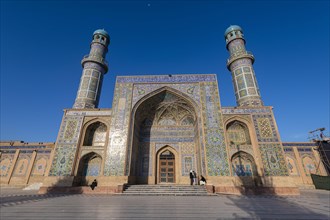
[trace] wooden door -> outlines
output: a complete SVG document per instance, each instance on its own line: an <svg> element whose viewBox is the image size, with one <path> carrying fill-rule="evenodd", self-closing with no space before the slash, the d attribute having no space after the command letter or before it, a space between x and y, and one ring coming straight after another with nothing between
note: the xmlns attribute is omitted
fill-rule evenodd
<svg viewBox="0 0 330 220"><path fill-rule="evenodd" d="M165 151L160 155L159 164L159 183L175 183L175 159L174 154L169 151Z"/></svg>

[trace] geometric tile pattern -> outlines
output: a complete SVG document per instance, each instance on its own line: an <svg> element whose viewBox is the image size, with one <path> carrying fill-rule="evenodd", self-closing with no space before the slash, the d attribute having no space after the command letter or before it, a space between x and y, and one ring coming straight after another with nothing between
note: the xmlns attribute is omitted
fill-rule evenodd
<svg viewBox="0 0 330 220"><path fill-rule="evenodd" d="M167 87L180 91L185 94L192 98L196 103L199 103L200 99L199 95L200 95L199 89L199 85L196 83L192 83L190 84L134 84L133 93L133 99L132 106L134 106L138 100L139 100L144 96L156 90L166 86Z"/></svg>
<svg viewBox="0 0 330 220"><path fill-rule="evenodd" d="M276 131L275 124L270 114L262 114L258 115L252 115L255 128L258 141L261 142L278 142L279 140Z"/></svg>
<svg viewBox="0 0 330 220"><path fill-rule="evenodd" d="M259 118L258 117L257 122L260 132L260 136L263 138L272 138L273 136L270 125L269 119L267 118Z"/></svg>
<svg viewBox="0 0 330 220"><path fill-rule="evenodd" d="M241 151L251 154L253 156L254 154L252 145L248 144L250 145L239 145L231 144L230 147L229 158L230 158L236 153Z"/></svg>
<svg viewBox="0 0 330 220"><path fill-rule="evenodd" d="M283 153L282 154L282 149L280 144L275 144L271 143L273 144L259 144L261 156L264 167L264 172L266 176L287 176L288 172L285 159Z"/></svg>
<svg viewBox="0 0 330 220"><path fill-rule="evenodd" d="M64 139L68 140L69 138L69 140L73 138L77 127L77 121L75 120L71 120L67 121L67 122L64 135Z"/></svg>
<svg viewBox="0 0 330 220"><path fill-rule="evenodd" d="M181 163L182 169L181 174L182 172L182 176L189 176L190 172L190 170L194 170L196 171L194 159L195 161L195 159L193 154L182 154L181 159Z"/></svg>
<svg viewBox="0 0 330 220"><path fill-rule="evenodd" d="M181 154L194 154L194 151L195 143L193 142L188 143L186 141L185 143L181 143L180 148L181 150Z"/></svg>
<svg viewBox="0 0 330 220"><path fill-rule="evenodd" d="M271 111L269 107L265 107L251 108L240 108L226 107L222 107L222 113L225 114L256 114L271 113Z"/></svg>
<svg viewBox="0 0 330 220"><path fill-rule="evenodd" d="M127 138L129 126L130 114L131 110L132 94L133 84L131 83L116 83L115 91L113 100L112 109L112 118L110 128L110 141L107 148L104 171L104 176L123 176L129 172L129 161L125 169L125 154L130 155L131 153L129 148L127 148ZM116 81L118 82L118 77Z"/></svg>
<svg viewBox="0 0 330 220"><path fill-rule="evenodd" d="M204 123L204 129L206 149L207 167L207 174L210 176L229 176L230 174L228 161L226 147L224 140L224 132L222 120L219 98L218 90L216 81L212 82L205 82L201 83L201 95L202 115ZM201 156L204 157L203 152L201 152Z"/></svg>

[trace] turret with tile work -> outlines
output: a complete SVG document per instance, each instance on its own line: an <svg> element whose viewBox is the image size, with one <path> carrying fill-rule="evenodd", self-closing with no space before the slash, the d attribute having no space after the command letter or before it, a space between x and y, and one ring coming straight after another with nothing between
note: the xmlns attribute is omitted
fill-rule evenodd
<svg viewBox="0 0 330 220"><path fill-rule="evenodd" d="M239 26L235 25L231 25L225 32L226 47L230 54L230 56L227 62L227 67L231 72L235 91L236 101L238 106L262 106L263 104L262 100L261 100L259 88L256 79L252 64L254 63L254 57L251 52L246 51L245 46L245 40L243 36L243 30Z"/></svg>
<svg viewBox="0 0 330 220"><path fill-rule="evenodd" d="M99 29L94 32L93 36L93 40L91 46L90 53L83 58L81 62L84 69L82 75L76 99L73 108L77 109L94 108L98 108L99 99L101 91L103 76L108 70L108 65L105 59L105 56L108 50L108 46L110 42L110 38L107 32L103 29Z"/></svg>

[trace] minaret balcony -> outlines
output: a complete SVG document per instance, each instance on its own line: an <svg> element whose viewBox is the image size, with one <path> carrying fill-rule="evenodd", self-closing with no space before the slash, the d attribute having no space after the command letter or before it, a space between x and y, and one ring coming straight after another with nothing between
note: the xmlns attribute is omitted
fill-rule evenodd
<svg viewBox="0 0 330 220"><path fill-rule="evenodd" d="M89 55L85 55L82 60L81 63L84 67L84 63L89 62L94 62L99 64L102 65L102 66L105 70L106 73L108 70L108 63L103 57L90 55L88 54Z"/></svg>
<svg viewBox="0 0 330 220"><path fill-rule="evenodd" d="M244 58L248 58L252 60L252 62L253 64L255 59L252 53L248 51L244 51L244 52L235 53L230 56L228 60L227 58L227 68L229 69L231 64L238 59Z"/></svg>

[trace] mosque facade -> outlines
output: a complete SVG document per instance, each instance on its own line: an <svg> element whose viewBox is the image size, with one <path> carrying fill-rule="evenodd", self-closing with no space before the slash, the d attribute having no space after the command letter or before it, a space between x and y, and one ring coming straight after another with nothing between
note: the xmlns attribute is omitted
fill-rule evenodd
<svg viewBox="0 0 330 220"><path fill-rule="evenodd" d="M233 82L237 106L231 107L221 106L216 74L195 74L128 76L117 76L111 110L98 108L103 78L108 70L108 64L105 59L110 41L108 33L103 30L94 31L90 52L82 60L83 71L75 101L71 109L65 109L56 143L44 143L0 142L1 185L26 185L42 181L44 190L56 187L78 187L90 184L94 179L98 179L98 187L109 193L122 192L124 185L145 184L151 185L164 184L186 185L190 183L189 174L191 170L195 171L199 178L202 174L207 180L209 192L230 193L239 193L242 188L270 189L279 194L299 194L299 188L313 188L313 183L309 174L327 175L316 149L315 142L282 142L273 112L272 106L264 106L253 67L254 55L246 50L243 30L238 26L232 25L225 32L226 47L229 53L227 67L231 74Z"/></svg>

